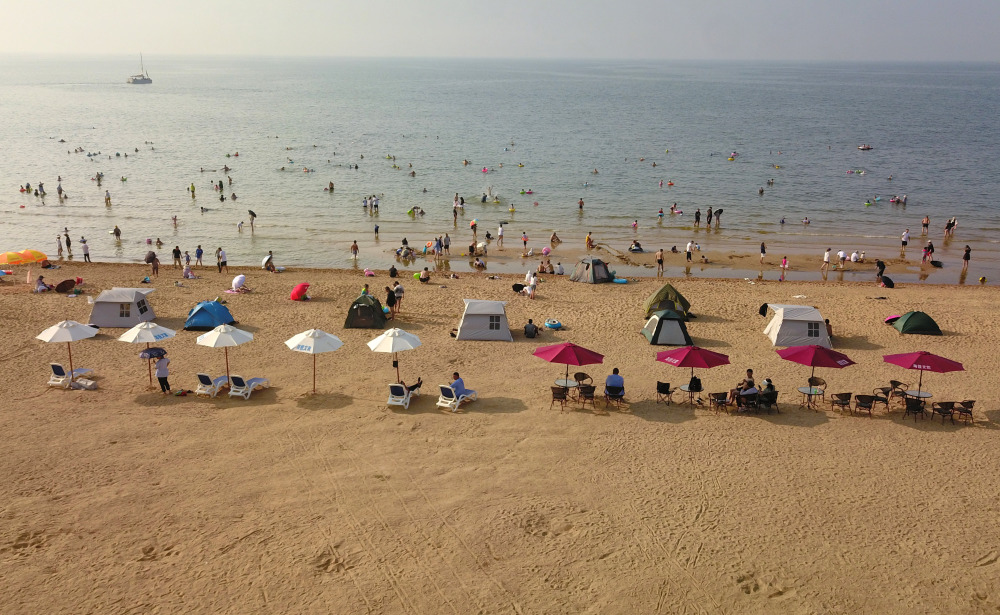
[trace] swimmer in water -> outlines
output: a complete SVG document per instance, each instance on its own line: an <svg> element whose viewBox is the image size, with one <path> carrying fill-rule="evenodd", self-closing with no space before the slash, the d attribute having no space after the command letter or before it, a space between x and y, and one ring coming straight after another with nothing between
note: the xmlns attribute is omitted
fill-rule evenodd
<svg viewBox="0 0 1000 615"><path fill-rule="evenodd" d="M807 225L811 224L810 223L810 221L808 217L805 217L802 222L802 224Z"/></svg>
<svg viewBox="0 0 1000 615"><path fill-rule="evenodd" d="M663 218L664 216L664 212L662 208L663 207L661 207L658 212L658 216L659 218Z"/></svg>

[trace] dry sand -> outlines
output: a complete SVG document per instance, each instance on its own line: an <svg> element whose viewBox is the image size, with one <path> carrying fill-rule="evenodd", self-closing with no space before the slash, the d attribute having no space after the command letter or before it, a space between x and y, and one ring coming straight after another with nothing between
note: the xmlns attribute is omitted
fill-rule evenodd
<svg viewBox="0 0 1000 615"><path fill-rule="evenodd" d="M68 391L45 387L49 361L66 362L66 346L35 341L34 335L63 318L88 322L87 299L26 292L23 268L0 285L3 444L0 484L0 598L3 613L994 613L1000 610L998 504L1000 486L995 376L999 367L994 287L876 287L870 284L673 280L699 316L688 325L696 344L730 355L732 365L699 372L707 391L725 391L750 367L782 390L780 414L734 415L654 403L656 379L684 384L690 372L653 361L657 349L640 336L642 300L659 286L657 280L593 287L546 275L534 302L509 291L520 276L467 275L422 286L404 277L407 291L399 326L420 336L424 346L400 356L405 381L421 375L428 386L408 410L385 407L392 360L365 347L378 331L342 329L346 307L367 280L380 297L388 278L333 271L295 271L273 276L247 269L252 295L222 295L232 276L204 270L204 278L173 287L179 273L164 265L150 299L163 325L179 329L195 301L221 296L254 341L229 352L233 374L269 377L273 386L244 400L164 397L148 385L146 365L112 330L73 345L74 365L95 368L99 391ZM873 417L801 409L791 392L807 378L809 368L781 361L764 335L758 307L766 301L814 304L834 323L837 347L859 363L844 370L821 370L832 392L866 393L894 378L916 382L917 374L882 362L883 354L925 349L965 363L965 372L925 375L924 386L938 400L978 399L973 427L879 412ZM600 381L617 365L626 379L630 408L624 413L550 410L549 387L564 369L530 356L536 345L570 340L606 354L605 364L583 368ZM507 300L515 342L456 342L447 333L457 325L465 297ZM174 388L194 388L196 372L224 373L223 352L195 345L196 332L183 332L168 342ZM72 264L45 276L53 281L82 275L89 296L111 286L134 286L147 269L131 265ZM287 350L282 341L312 326L342 338L342 350L318 357L320 394L311 396L311 357ZM457 414L438 411L432 391L457 369L481 398ZM936 317L944 337L901 336L881 319L918 308ZM518 330L527 319L559 318L567 329L527 341ZM291 303L286 294L299 281L313 282L313 302Z"/></svg>

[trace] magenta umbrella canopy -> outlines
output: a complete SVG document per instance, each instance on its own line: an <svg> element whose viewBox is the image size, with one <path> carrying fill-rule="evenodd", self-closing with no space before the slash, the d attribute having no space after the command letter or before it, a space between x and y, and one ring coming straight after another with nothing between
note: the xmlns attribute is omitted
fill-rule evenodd
<svg viewBox="0 0 1000 615"><path fill-rule="evenodd" d="M687 346L666 351L658 352L655 360L679 367L690 367L693 375L693 368L710 368L731 363L728 356L695 346Z"/></svg>
<svg viewBox="0 0 1000 615"><path fill-rule="evenodd" d="M564 364L567 366L566 371L566 378L568 381L568 365L586 365L603 363L604 356L600 354L569 342L554 345L539 347L534 351L533 355L552 363Z"/></svg>
<svg viewBox="0 0 1000 615"><path fill-rule="evenodd" d="M855 364L851 359L841 353L819 345L807 345L790 347L776 351L779 356L786 360L812 367L814 375L815 367L843 368Z"/></svg>
<svg viewBox="0 0 1000 615"><path fill-rule="evenodd" d="M883 355L884 362L910 369L920 370L918 385L918 392L922 385L922 371L929 371L939 373L965 370L961 363L924 351L889 355Z"/></svg>

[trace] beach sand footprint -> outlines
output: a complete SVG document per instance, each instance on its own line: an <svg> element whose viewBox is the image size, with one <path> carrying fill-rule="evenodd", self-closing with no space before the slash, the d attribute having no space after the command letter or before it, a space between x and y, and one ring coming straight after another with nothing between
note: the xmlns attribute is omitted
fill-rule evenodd
<svg viewBox="0 0 1000 615"><path fill-rule="evenodd" d="M975 566L980 567L991 565L997 562L1000 557L995 549L977 560Z"/></svg>

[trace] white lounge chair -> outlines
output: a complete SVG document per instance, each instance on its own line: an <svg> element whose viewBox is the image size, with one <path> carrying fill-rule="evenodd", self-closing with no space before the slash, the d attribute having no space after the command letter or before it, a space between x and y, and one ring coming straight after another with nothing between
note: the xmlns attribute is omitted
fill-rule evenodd
<svg viewBox="0 0 1000 615"><path fill-rule="evenodd" d="M403 407L407 410L411 399L411 393L403 384L389 384L389 397L386 405L392 406L394 405Z"/></svg>
<svg viewBox="0 0 1000 615"><path fill-rule="evenodd" d="M477 392L472 390L466 390L465 394L458 396L453 388L448 385L439 385L440 395L436 406L450 409L453 412L457 412L459 405L467 401L472 401L477 399Z"/></svg>
<svg viewBox="0 0 1000 615"><path fill-rule="evenodd" d="M195 391L195 395L205 395L214 398L217 394L228 381L227 377L223 376L213 379L207 374L200 373L196 375L198 376L199 384Z"/></svg>
<svg viewBox="0 0 1000 615"><path fill-rule="evenodd" d="M69 389L71 380L70 375L61 364L55 363L50 363L52 374L48 382L48 386L56 386ZM86 375L92 374L94 370L87 368L78 368L73 370L72 379L76 379Z"/></svg>
<svg viewBox="0 0 1000 615"><path fill-rule="evenodd" d="M254 389L261 388L265 388L269 387L269 380L264 378L253 378L245 381L241 376L233 375L230 377L231 385L229 393L229 397L238 396L248 400Z"/></svg>

